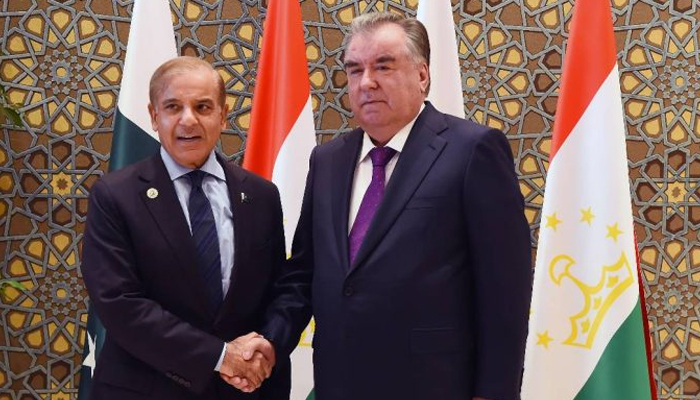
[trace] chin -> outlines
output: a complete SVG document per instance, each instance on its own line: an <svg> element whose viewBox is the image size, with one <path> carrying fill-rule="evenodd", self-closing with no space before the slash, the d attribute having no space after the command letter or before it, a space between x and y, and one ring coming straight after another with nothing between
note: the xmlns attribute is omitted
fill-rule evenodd
<svg viewBox="0 0 700 400"><path fill-rule="evenodd" d="M180 158L174 160L183 166L190 168L197 168L201 167L206 160L208 156L200 156L198 155L196 156L192 154L189 154L183 157L178 157Z"/></svg>

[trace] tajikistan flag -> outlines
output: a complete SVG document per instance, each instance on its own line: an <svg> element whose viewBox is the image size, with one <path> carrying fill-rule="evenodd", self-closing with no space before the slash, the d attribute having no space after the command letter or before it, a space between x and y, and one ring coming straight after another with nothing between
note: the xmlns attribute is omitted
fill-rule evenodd
<svg viewBox="0 0 700 400"><path fill-rule="evenodd" d="M645 329L646 325L640 293L625 140L625 129L609 0L576 0L570 35L567 46L551 151L540 230L522 395L523 400L647 400L655 397L650 371Z"/></svg>
<svg viewBox="0 0 700 400"><path fill-rule="evenodd" d="M152 130L147 106L149 102L149 86L150 78L155 70L166 61L176 57L177 53L169 0L135 0L131 22L117 109L115 113L115 121L110 159L109 170L114 171L145 158L158 152L160 146L156 132ZM89 399L93 371L96 358L104 341L105 330L91 306L89 312L83 357L79 395L78 399Z"/></svg>
<svg viewBox="0 0 700 400"><path fill-rule="evenodd" d="M288 255L300 213L310 154L316 144L312 105L310 94L309 78L300 5L298 1L274 0L269 1L263 33L263 45L257 69L257 75L252 108L250 129L247 136L243 167L273 181L279 189L284 216L284 227ZM300 344L292 354L292 400L303 400L313 397L313 373L311 344L314 320L302 334Z"/></svg>
<svg viewBox="0 0 700 400"><path fill-rule="evenodd" d="M432 45L430 59L430 90L428 98L435 107L442 112L461 118L465 118L463 93L456 34L451 0L420 0L417 11L417 19L423 23L428 33L429 41Z"/></svg>

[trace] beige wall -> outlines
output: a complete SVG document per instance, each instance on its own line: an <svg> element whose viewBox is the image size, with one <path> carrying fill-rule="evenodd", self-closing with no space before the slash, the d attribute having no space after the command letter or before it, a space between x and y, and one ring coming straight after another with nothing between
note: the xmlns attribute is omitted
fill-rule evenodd
<svg viewBox="0 0 700 400"><path fill-rule="evenodd" d="M2 28L0 74L12 101L22 103L26 122L22 129L4 127L0 139L0 274L23 281L29 293L11 292L0 308L0 399L75 399L85 330L87 299L78 267L88 192L92 184L107 169L113 118L128 35L132 2L105 0L0 0ZM629 158L637 236L639 241L657 377L662 399L695 398L700 392L700 306L700 250L696 229L700 221L698 186L700 179L700 132L697 124L700 92L698 4L690 0L613 0L624 106L627 117ZM468 118L505 130L511 142L533 232L536 238L565 37L573 2L541 0L453 0L463 69L465 102ZM230 126L222 138L222 151L235 160L241 156L248 123L264 11L263 0L171 0L180 53L201 56L216 64L227 82ZM390 10L414 16L417 0L302 0L318 139L323 142L355 125L349 113L339 55L346 27L354 15L369 9Z"/></svg>

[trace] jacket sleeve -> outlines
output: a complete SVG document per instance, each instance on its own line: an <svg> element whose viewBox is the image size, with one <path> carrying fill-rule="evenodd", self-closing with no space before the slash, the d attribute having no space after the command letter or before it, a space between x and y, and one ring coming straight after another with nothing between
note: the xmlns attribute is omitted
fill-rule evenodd
<svg viewBox="0 0 700 400"><path fill-rule="evenodd" d="M106 328L109 340L113 340L130 354L195 393L202 393L214 375L213 371L224 345L223 341L193 326L167 310L148 296L138 266L129 230L122 213L127 211L118 207L110 188L103 180L98 180L91 191L86 229L83 242L82 273L91 301ZM181 294L173 293L175 297Z"/></svg>
<svg viewBox="0 0 700 400"><path fill-rule="evenodd" d="M276 277L273 292L273 299L265 314L262 334L272 340L278 357L288 357L298 344L301 333L308 323L311 317L311 283L314 269L312 223L314 168L314 161L316 150L311 153L309 172L307 176L300 217L293 241L291 257L286 261Z"/></svg>
<svg viewBox="0 0 700 400"><path fill-rule="evenodd" d="M465 202L464 209L469 210L467 223L470 261L473 273L475 300L476 343L475 380L475 395L489 399L506 400L519 399L532 284L531 251L529 227L524 215L524 204L514 169L513 157L505 135L498 130L490 130L479 138L466 172L463 197Z"/></svg>

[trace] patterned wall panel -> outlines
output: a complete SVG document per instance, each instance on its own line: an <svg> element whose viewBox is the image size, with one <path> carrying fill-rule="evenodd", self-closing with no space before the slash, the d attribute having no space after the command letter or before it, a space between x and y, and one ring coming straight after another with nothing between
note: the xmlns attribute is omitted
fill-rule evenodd
<svg viewBox="0 0 700 400"><path fill-rule="evenodd" d="M3 125L0 140L0 275L20 280L29 290L23 293L10 289L0 305L0 399L76 399L88 301L79 270L80 247L90 186L107 170L113 119L134 0L0 0L1 45L0 76L12 102L21 103L25 121L21 128ZM627 139L637 237L639 241L656 372L662 399L692 399L700 395L700 247L697 234L700 223L700 101L699 0L613 0L621 82L628 129ZM464 98L468 118L505 130L510 139L536 247L552 127L568 23L574 2L551 0L452 0L463 73ZM239 160L245 145L266 3L262 0L170 0L180 53L202 57L213 63L225 79L231 111L228 128L222 137L221 150L230 158ZM366 10L387 10L414 16L418 0L302 0L317 139L321 143L353 127L340 57L349 20Z"/></svg>

